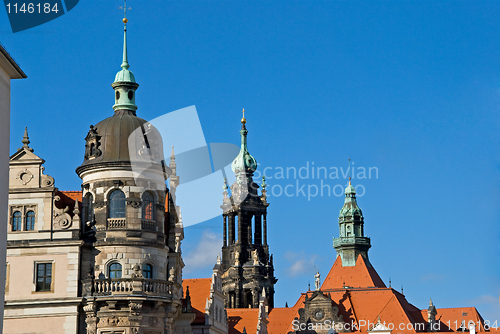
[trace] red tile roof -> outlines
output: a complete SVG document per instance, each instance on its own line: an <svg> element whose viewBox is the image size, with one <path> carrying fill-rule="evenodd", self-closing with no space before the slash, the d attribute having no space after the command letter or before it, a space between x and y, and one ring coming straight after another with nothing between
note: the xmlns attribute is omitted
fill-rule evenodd
<svg viewBox="0 0 500 334"><path fill-rule="evenodd" d="M270 311L269 315L268 334L285 334L293 330L293 321L295 317L299 317L298 310L304 306L305 294L301 294L301 295L293 307L285 308L274 308Z"/></svg>
<svg viewBox="0 0 500 334"><path fill-rule="evenodd" d="M255 333L257 330L258 317L259 309L255 308L251 309L227 309L228 319L228 334L242 334L245 328L247 333Z"/></svg>
<svg viewBox="0 0 500 334"><path fill-rule="evenodd" d="M356 287L385 287L385 285L378 275L374 268L371 265L367 264L361 255L359 255L355 266L346 267L342 267L342 261L339 255L323 283L320 290L325 290L339 288L343 288L343 286Z"/></svg>
<svg viewBox="0 0 500 334"><path fill-rule="evenodd" d="M480 331L484 331L484 321L480 315L475 307L463 307L461 308L440 308L435 310L437 311L436 320L441 321L440 331L461 331L460 327L463 320L464 322L467 329L469 321L473 322L476 326L476 332ZM420 311L424 318L427 319L427 309L425 309Z"/></svg>
<svg viewBox="0 0 500 334"><path fill-rule="evenodd" d="M200 278L198 279L183 279L183 292L185 297L187 287L189 287L190 294L191 300L191 305L196 316L195 321L194 319L193 324L205 324L205 311L206 301L210 294L210 287L212 282L212 278Z"/></svg>
<svg viewBox="0 0 500 334"><path fill-rule="evenodd" d="M59 191L59 193L61 193L67 197L68 197L74 201L77 200L80 202L82 201L82 191Z"/></svg>

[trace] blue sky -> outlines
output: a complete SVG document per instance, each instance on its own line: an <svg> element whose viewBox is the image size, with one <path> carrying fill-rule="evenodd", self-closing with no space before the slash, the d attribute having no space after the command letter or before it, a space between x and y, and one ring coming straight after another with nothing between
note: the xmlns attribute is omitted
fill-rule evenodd
<svg viewBox="0 0 500 334"><path fill-rule="evenodd" d="M404 1L131 1L129 14L129 62L140 86L137 92L138 116L149 119L195 104L207 143L239 143L241 109L246 108L249 150L259 163L259 170L309 166L346 168L349 157L356 167L377 167L378 177L354 180L354 184L364 186L365 194L357 199L365 217L365 232L371 239L370 260L383 280L399 290L403 284L406 298L419 308L426 308L430 297L438 308L476 306L486 320L500 320L499 307L498 116L500 75L500 2ZM89 127L112 114L114 74L120 69L122 40L121 1L81 1L73 10L50 23L12 35L5 11L0 9L0 41L28 74L28 79L12 82L11 153L20 147L24 126L28 126L34 152L46 160L46 173L54 177L60 190L80 190L80 181L74 170L83 161L84 139ZM292 196L269 196L269 241L277 275L276 305L293 304L312 280L315 268L325 277L336 257L331 238L338 236L338 213L344 199L333 194L309 198L296 193ZM185 277L208 277L221 242L221 217L186 228L183 252L186 263ZM289 185L321 186L321 182L345 186L346 179L278 179L270 172L267 184L276 191Z"/></svg>

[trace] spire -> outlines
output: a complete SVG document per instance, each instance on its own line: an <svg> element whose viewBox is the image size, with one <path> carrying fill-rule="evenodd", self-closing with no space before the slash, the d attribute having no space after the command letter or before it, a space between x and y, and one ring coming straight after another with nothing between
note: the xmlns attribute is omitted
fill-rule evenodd
<svg viewBox="0 0 500 334"><path fill-rule="evenodd" d="M243 118L241 119L242 127L240 131L241 141L241 146L240 151L238 155L232 163L232 171L236 174L244 173L251 177L257 168L257 163L254 157L250 155L247 145L247 134L248 132L246 128L246 119L244 115L245 110L243 109L242 114L243 112Z"/></svg>
<svg viewBox="0 0 500 334"><path fill-rule="evenodd" d="M345 190L345 195L344 204L339 213L339 237L334 239L333 244L334 248L341 257L343 267L350 266L355 266L359 255L363 256L368 265L370 266L368 259L368 250L371 246L370 239L364 235L364 220L362 212L357 203L356 198L356 192L352 184L349 176L349 183ZM350 158L349 160L349 170L350 168Z"/></svg>
<svg viewBox="0 0 500 334"><path fill-rule="evenodd" d="M124 17L122 21L123 21L124 25L124 36L123 55L123 61L121 67L126 70L127 69L129 68L127 53L127 34L126 36L127 30L127 26L128 20L126 17L127 6L126 5L126 0L124 0L124 8L123 6L124 13Z"/></svg>
<svg viewBox="0 0 500 334"><path fill-rule="evenodd" d="M25 127L25 130L24 135L22 141L23 144L22 148L28 150L32 152L35 151L27 145L31 142L29 140L27 127Z"/></svg>
<svg viewBox="0 0 500 334"><path fill-rule="evenodd" d="M136 83L134 74L129 69L127 45L127 26L128 20L126 16L127 9L132 9L127 7L126 0L124 0L124 6L122 7L124 12L124 16L122 20L124 25L123 57L121 67L122 68L116 75L112 86L115 90L115 104L112 108L116 111L121 110L130 110L135 116L135 110L138 108L135 104L135 92L139 85Z"/></svg>

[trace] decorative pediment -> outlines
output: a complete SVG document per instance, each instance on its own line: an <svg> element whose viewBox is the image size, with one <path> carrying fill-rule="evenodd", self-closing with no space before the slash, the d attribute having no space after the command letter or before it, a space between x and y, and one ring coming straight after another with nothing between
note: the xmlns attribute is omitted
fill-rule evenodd
<svg viewBox="0 0 500 334"><path fill-rule="evenodd" d="M19 148L10 158L10 162L34 163L35 164L43 164L45 161L32 152L33 151L28 148Z"/></svg>
<svg viewBox="0 0 500 334"><path fill-rule="evenodd" d="M51 176L43 174L44 170L43 164L46 161L33 153L33 149L28 146L29 142L27 135L27 129L23 141L23 147L19 148L10 158L9 167L9 188L15 189L30 188L53 188L55 180Z"/></svg>

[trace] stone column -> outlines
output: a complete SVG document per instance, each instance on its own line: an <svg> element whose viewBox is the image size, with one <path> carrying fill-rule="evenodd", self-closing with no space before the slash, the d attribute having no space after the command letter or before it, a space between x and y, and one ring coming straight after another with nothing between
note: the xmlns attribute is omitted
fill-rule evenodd
<svg viewBox="0 0 500 334"><path fill-rule="evenodd" d="M264 213L263 216L263 241L264 245L267 245L267 213Z"/></svg>
<svg viewBox="0 0 500 334"><path fill-rule="evenodd" d="M223 215L223 247L226 247L227 245L227 215Z"/></svg>
<svg viewBox="0 0 500 334"><path fill-rule="evenodd" d="M243 234L243 220L244 218L242 213L240 212L239 211L238 218L238 235L237 242L239 242L240 244L244 241L242 240Z"/></svg>
<svg viewBox="0 0 500 334"><path fill-rule="evenodd" d="M229 214L229 245L234 244L235 242L235 218L234 214Z"/></svg>
<svg viewBox="0 0 500 334"><path fill-rule="evenodd" d="M247 239L248 244L252 244L252 216L250 216L246 218L247 234Z"/></svg>

